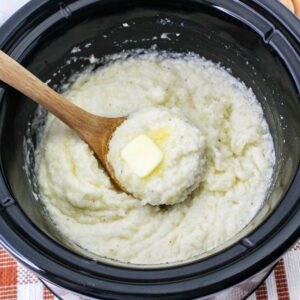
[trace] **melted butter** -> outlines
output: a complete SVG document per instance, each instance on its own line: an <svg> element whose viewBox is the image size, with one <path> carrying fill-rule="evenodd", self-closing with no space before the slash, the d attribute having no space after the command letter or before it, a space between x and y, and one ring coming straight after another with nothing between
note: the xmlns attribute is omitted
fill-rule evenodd
<svg viewBox="0 0 300 300"><path fill-rule="evenodd" d="M148 134L147 135L159 146L163 144L170 135L171 133L169 129L165 128L160 128L160 129L153 131L148 132Z"/></svg>

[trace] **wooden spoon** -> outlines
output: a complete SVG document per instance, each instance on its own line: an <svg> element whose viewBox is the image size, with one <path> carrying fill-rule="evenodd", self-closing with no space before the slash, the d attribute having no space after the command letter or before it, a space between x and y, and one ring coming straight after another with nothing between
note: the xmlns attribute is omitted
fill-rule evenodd
<svg viewBox="0 0 300 300"><path fill-rule="evenodd" d="M45 108L70 127L88 144L102 164L113 181L118 188L126 192L119 182L116 178L113 170L107 159L108 145L112 135L115 130L127 117L112 118L102 117L89 113L75 105L53 90L10 57L0 50L0 80L13 87Z"/></svg>
<svg viewBox="0 0 300 300"><path fill-rule="evenodd" d="M293 2L293 4L295 9L295 13L299 18L300 16L300 0L292 0Z"/></svg>
<svg viewBox="0 0 300 300"><path fill-rule="evenodd" d="M295 12L294 5L292 0L281 0L282 3L286 6L287 6L288 10L289 8L294 14Z"/></svg>

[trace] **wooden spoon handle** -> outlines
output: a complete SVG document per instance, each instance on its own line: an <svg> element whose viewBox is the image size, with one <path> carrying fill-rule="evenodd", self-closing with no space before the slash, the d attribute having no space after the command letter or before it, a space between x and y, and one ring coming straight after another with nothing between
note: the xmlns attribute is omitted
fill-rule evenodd
<svg viewBox="0 0 300 300"><path fill-rule="evenodd" d="M295 7L295 12L298 17L300 17L300 0L291 0L293 1L294 9Z"/></svg>
<svg viewBox="0 0 300 300"><path fill-rule="evenodd" d="M282 3L294 13L295 12L294 7L293 1L291 0L281 0Z"/></svg>
<svg viewBox="0 0 300 300"><path fill-rule="evenodd" d="M92 121L95 116L85 111L67 100L62 96L50 88L44 83L10 57L0 50L0 80L13 87L30 98L44 107L65 123L75 130L81 135L81 130L82 124L85 124L88 120Z"/></svg>

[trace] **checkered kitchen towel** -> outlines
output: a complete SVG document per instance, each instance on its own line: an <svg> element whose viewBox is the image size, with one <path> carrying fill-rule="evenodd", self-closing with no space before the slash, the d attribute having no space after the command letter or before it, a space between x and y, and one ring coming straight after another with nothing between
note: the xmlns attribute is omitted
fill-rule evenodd
<svg viewBox="0 0 300 300"><path fill-rule="evenodd" d="M55 298L50 292L49 290L45 288L41 282L30 272L14 260L4 249L0 247L0 300L54 300Z"/></svg>
<svg viewBox="0 0 300 300"><path fill-rule="evenodd" d="M27 270L13 259L5 250L0 247L0 300L53 300L57 299L51 293L31 272ZM260 287L248 300L300 300L300 241L279 261L276 268L267 279ZM17 9L29 0L0 0L0 25ZM300 15L300 0L281 0L294 12Z"/></svg>
<svg viewBox="0 0 300 300"><path fill-rule="evenodd" d="M4 249L0 248L0 300L57 300L30 271L27 270L13 259ZM248 300L300 300L300 241L290 251L286 253L284 257L280 260L275 269L267 279L253 295L248 298Z"/></svg>

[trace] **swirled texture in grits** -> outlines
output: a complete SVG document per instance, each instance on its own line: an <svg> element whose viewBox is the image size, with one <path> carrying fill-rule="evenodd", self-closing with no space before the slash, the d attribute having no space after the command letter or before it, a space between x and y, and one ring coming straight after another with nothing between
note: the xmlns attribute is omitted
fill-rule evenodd
<svg viewBox="0 0 300 300"><path fill-rule="evenodd" d="M260 105L252 92L226 71L211 62L195 57L184 57L170 58L152 54L116 61L90 74L84 74L65 92L65 96L71 101L92 113L105 116L120 116L153 106L175 109L201 131L206 141L206 161L205 173L201 185L196 189L191 198L166 210L161 210L150 205L143 205L141 201L116 190L89 148L71 129L49 114L42 139L37 152L37 173L41 196L52 220L63 234L82 247L96 254L126 262L147 264L173 262L187 259L218 246L238 233L255 215L264 201L270 182L274 160L274 155L272 139Z"/></svg>

